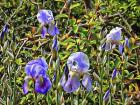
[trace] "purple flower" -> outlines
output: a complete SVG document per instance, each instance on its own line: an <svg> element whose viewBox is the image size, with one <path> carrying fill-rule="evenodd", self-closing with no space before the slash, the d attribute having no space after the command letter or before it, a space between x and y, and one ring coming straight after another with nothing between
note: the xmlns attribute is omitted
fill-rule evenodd
<svg viewBox="0 0 140 105"><path fill-rule="evenodd" d="M121 40L122 36L121 38L121 29L123 28L117 27L115 28L114 28L110 31L109 35L108 33L106 37L108 39L106 40L117 41Z"/></svg>
<svg viewBox="0 0 140 105"><path fill-rule="evenodd" d="M40 9L37 15L37 18L39 22L43 25L45 25L53 22L54 20L53 15L51 10L47 10L43 9L41 11Z"/></svg>
<svg viewBox="0 0 140 105"><path fill-rule="evenodd" d="M90 76L88 74L89 64L89 60L87 56L87 55L82 52L77 52L72 54L71 54L67 61L67 66L68 66L66 70L65 70L63 75L60 81L60 83L64 90L68 93L70 93L76 91L80 86L80 80L82 79L82 86L84 86L85 87L87 91L91 91L92 89L92 80ZM82 77L81 79L81 75L83 75L83 79Z"/></svg>
<svg viewBox="0 0 140 105"><path fill-rule="evenodd" d="M69 69L70 70L75 71L80 73L84 73L88 71L89 67L89 60L87 55L82 52L78 52L71 54L67 61L67 65Z"/></svg>
<svg viewBox="0 0 140 105"><path fill-rule="evenodd" d="M115 47L122 38L121 35L122 32L121 31L122 28L118 27L114 28L110 31L110 33L106 35L106 41L102 46L101 48L104 50L108 51L114 48L115 48Z"/></svg>
<svg viewBox="0 0 140 105"><path fill-rule="evenodd" d="M91 77L87 74L85 74L82 80L82 83L84 87L85 87L87 91L91 91L92 89L92 81Z"/></svg>
<svg viewBox="0 0 140 105"><path fill-rule="evenodd" d="M28 88L28 82L29 80L33 80L34 81L35 91L39 93L44 94L50 90L51 86L52 85L50 80L48 76L47 77L46 72L48 68L48 66L44 58L37 58L39 59L29 61L26 65L25 67L25 71L27 76L25 77L25 81L23 85L23 91L25 95L26 93L27 95L28 91L29 86Z"/></svg>
<svg viewBox="0 0 140 105"><path fill-rule="evenodd" d="M44 38L47 32L51 35L54 36L60 33L59 30L54 23L54 18L51 10L45 10L43 9L39 11L37 15L37 18L40 23L41 23L42 27L41 31L42 37L43 38ZM48 23L48 29L44 26L47 25Z"/></svg>
<svg viewBox="0 0 140 105"><path fill-rule="evenodd" d="M108 100L110 95L110 90L108 89L103 98L104 101Z"/></svg>

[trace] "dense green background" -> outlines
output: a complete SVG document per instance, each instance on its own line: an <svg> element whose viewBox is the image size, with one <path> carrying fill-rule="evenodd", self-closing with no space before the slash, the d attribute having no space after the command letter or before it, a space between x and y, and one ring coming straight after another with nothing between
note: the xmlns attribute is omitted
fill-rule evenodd
<svg viewBox="0 0 140 105"><path fill-rule="evenodd" d="M30 105L34 104L34 95L31 90L27 95L23 95L22 89L22 85L24 81L25 74L24 69L26 63L31 60L43 56L49 64L51 56L52 36L48 35L43 40L40 36L40 31L39 29L40 25L36 17L39 9L49 9L53 12L56 22L61 34L58 37L60 45L59 51L60 63L59 74L57 77L57 80L50 91L45 95L38 94L38 105L61 105L63 104L68 105L72 103L79 105L99 105L100 87L100 78L102 75L103 89L102 95L104 95L107 90L109 86L109 76L111 79L111 74L115 66L119 72L124 72L124 81L121 80L121 75L118 75L115 80L111 81L113 85L111 95L112 93L112 101L113 105L121 105L122 101L121 84L123 84L124 103L128 105L140 104L139 100L140 96L140 74L139 76L140 68L140 48L139 50L140 42L139 38L140 36L140 0L91 0L92 4L88 4L90 0L68 0L74 2L66 2L67 0L2 0L0 2L0 30L7 23L9 31L5 35L4 39L3 39L0 44L0 105ZM82 89L80 89L72 94L67 94L58 83L63 73L63 69L69 55L77 51L81 51L85 52L88 56L90 60L90 74L93 79L93 92L88 93ZM123 27L122 33L123 37L128 35L130 43L130 48L125 48L124 57L125 59L122 58L117 49L115 49L109 53L109 60L106 59L107 53L99 50L99 46L101 45L103 40L105 36L110 30L116 26ZM52 80L54 72L54 68L50 67L47 73ZM110 76L105 72L108 70L110 71ZM63 6L69 3L66 8ZM103 71L101 76L100 71ZM121 41L123 44L124 40ZM95 73L97 74L95 77ZM99 76L97 79L97 75Z"/></svg>

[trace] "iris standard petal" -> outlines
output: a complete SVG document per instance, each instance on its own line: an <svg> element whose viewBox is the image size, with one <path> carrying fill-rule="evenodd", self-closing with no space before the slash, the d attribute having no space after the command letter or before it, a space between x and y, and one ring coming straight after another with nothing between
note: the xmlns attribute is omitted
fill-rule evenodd
<svg viewBox="0 0 140 105"><path fill-rule="evenodd" d="M34 79L35 78L40 75L42 76L46 75L46 71L43 67L43 66L36 64L34 66L33 64L31 75Z"/></svg>
<svg viewBox="0 0 140 105"><path fill-rule="evenodd" d="M45 36L47 33L47 28L44 26L42 26L41 33L41 37L44 38L45 38Z"/></svg>
<svg viewBox="0 0 140 105"><path fill-rule="evenodd" d="M41 76L37 78L35 82L35 91L39 93L44 94L48 92L51 88L52 84L48 76L42 76L44 77Z"/></svg>
<svg viewBox="0 0 140 105"><path fill-rule="evenodd" d="M92 81L91 77L87 74L85 74L82 80L82 83L84 87L85 87L87 91L91 91L92 89Z"/></svg>
<svg viewBox="0 0 140 105"><path fill-rule="evenodd" d="M117 73L117 69L115 67L112 73L112 79L114 79L115 78Z"/></svg>
<svg viewBox="0 0 140 105"><path fill-rule="evenodd" d="M119 51L122 56L123 52L124 48L122 44L120 44L119 47Z"/></svg>
<svg viewBox="0 0 140 105"><path fill-rule="evenodd" d="M87 72L89 68L89 61L88 57L85 53L81 52L78 52L71 54L67 61L67 65L69 69L70 70L75 71L83 73Z"/></svg>
<svg viewBox="0 0 140 105"><path fill-rule="evenodd" d="M37 58L39 59L29 61L26 65L25 68L25 70L26 74L31 76L34 77L40 74L43 75L45 75L48 68L48 66L44 58Z"/></svg>
<svg viewBox="0 0 140 105"><path fill-rule="evenodd" d="M121 29L123 28L117 27L115 28L114 28L109 32L111 33L107 34L106 38L108 39L106 40L112 40L117 41L121 40Z"/></svg>
<svg viewBox="0 0 140 105"><path fill-rule="evenodd" d="M49 23L48 32L49 34L53 36L60 34L59 30L55 25L51 23L50 25Z"/></svg>
<svg viewBox="0 0 140 105"><path fill-rule="evenodd" d="M46 72L48 68L48 65L45 59L43 58L38 58L37 60L42 67L43 67Z"/></svg>
<svg viewBox="0 0 140 105"><path fill-rule="evenodd" d="M80 81L78 76L74 74L73 76L73 73L69 73L69 76L67 81L66 82L64 87L62 88L68 93L70 93L76 91L80 86Z"/></svg>
<svg viewBox="0 0 140 105"><path fill-rule="evenodd" d="M39 11L37 15L37 18L39 22L43 25L50 23L54 20L53 15L51 10L47 10L43 9Z"/></svg>

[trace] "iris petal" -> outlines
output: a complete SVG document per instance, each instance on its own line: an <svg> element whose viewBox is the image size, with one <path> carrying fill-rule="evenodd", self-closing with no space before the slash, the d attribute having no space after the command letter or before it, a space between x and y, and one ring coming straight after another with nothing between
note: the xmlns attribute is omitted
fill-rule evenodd
<svg viewBox="0 0 140 105"><path fill-rule="evenodd" d="M68 93L70 93L76 91L80 86L80 82L79 77L75 75L76 76L72 76L70 73L67 81L68 82L66 82L64 87L62 88Z"/></svg>
<svg viewBox="0 0 140 105"><path fill-rule="evenodd" d="M50 25L49 23L48 33L53 36L58 35L56 34L60 34L59 30L55 25L51 23Z"/></svg>
<svg viewBox="0 0 140 105"><path fill-rule="evenodd" d="M106 40L113 40L117 41L121 40L121 29L123 28L117 27L115 28L114 28L109 32L111 33L107 34L106 38L108 39Z"/></svg>
<svg viewBox="0 0 140 105"><path fill-rule="evenodd" d="M71 54L67 61L67 65L69 69L70 70L75 71L76 70L78 72L84 73L88 71L89 67L89 60L87 55L82 52L77 52L72 54Z"/></svg>
<svg viewBox="0 0 140 105"><path fill-rule="evenodd" d="M23 86L23 93L26 94L28 93L28 77L25 77L25 80Z"/></svg>
<svg viewBox="0 0 140 105"><path fill-rule="evenodd" d="M41 32L41 37L44 38L45 38L45 36L47 33L47 28L44 26L43 25Z"/></svg>
<svg viewBox="0 0 140 105"><path fill-rule="evenodd" d="M50 81L49 77L45 76L44 77L40 77L36 79L35 86L35 91L39 93L43 94L47 93L50 89L52 85L51 81ZM41 81L41 79L42 79L42 80Z"/></svg>
<svg viewBox="0 0 140 105"><path fill-rule="evenodd" d="M51 10L46 10L42 9L44 10L40 10L37 15L37 18L39 22L43 25L50 23L54 20L53 15Z"/></svg>
<svg viewBox="0 0 140 105"><path fill-rule="evenodd" d="M66 77L64 73L60 80L60 83L62 87L64 87L66 82Z"/></svg>
<svg viewBox="0 0 140 105"><path fill-rule="evenodd" d="M92 80L90 76L86 74L85 74L82 80L82 83L84 87L85 87L87 91L91 91L92 89Z"/></svg>
<svg viewBox="0 0 140 105"><path fill-rule="evenodd" d="M32 60L26 64L25 69L26 74L29 76L29 75L33 77L37 76L38 75L45 75L46 73L47 68L48 70L48 66L44 58L40 58L36 60Z"/></svg>

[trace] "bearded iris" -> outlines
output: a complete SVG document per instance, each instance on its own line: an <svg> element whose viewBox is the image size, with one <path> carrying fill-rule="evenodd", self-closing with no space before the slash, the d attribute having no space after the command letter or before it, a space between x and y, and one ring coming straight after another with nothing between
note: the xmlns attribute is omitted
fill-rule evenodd
<svg viewBox="0 0 140 105"><path fill-rule="evenodd" d="M121 33L122 33L121 29L123 28L117 27L115 28L113 28L110 32L110 33L106 35L106 42L102 45L102 49L106 50L107 51L108 51L116 47L116 45L119 45L119 50L121 54L122 50L122 46L123 48L122 44L119 43L119 42L122 38Z"/></svg>
<svg viewBox="0 0 140 105"><path fill-rule="evenodd" d="M50 34L50 35L54 36L60 33L59 32L59 31L55 24L53 15L51 10L47 10L43 9L39 11L37 15L37 18L40 23L41 23L42 27L41 32L42 38L45 38L46 33ZM45 25L48 25L48 28L45 27Z"/></svg>
<svg viewBox="0 0 140 105"><path fill-rule="evenodd" d="M37 58L39 59L29 61L26 65L25 67L25 71L27 76L25 77L25 81L23 85L23 90L24 94L27 94L29 89L29 88L28 84L29 80L33 80L34 84L34 88L35 92L37 92L43 94L47 93L50 89L52 84L49 78L46 74L46 72L48 68L48 66L44 58Z"/></svg>
<svg viewBox="0 0 140 105"><path fill-rule="evenodd" d="M87 55L82 52L77 52L72 54L71 54L67 61L67 68L69 71L70 72L65 72L65 74L63 74L62 79L61 77L60 83L65 91L68 93L70 93L76 91L80 86L82 83L82 86L86 88L87 91L91 91L92 89L92 80L89 74L88 75L89 64L89 60L87 56ZM68 73L68 75L64 75L66 74Z"/></svg>

